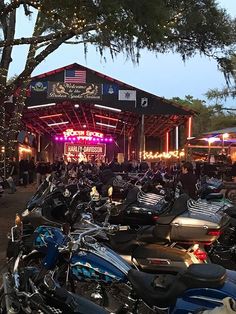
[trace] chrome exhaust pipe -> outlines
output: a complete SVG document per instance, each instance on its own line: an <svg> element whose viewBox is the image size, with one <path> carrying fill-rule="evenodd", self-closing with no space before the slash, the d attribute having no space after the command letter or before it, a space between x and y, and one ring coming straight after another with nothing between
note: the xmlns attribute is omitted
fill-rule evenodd
<svg viewBox="0 0 236 314"><path fill-rule="evenodd" d="M9 278L9 273L4 273L2 279L3 277L4 300L5 299L6 314L16 314L20 312L19 308L17 308L15 304L12 296L14 293L13 289L11 286Z"/></svg>

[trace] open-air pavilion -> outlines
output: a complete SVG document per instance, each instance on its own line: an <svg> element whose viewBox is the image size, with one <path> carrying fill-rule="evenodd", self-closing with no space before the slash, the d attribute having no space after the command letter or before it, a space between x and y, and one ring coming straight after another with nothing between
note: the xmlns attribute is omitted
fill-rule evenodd
<svg viewBox="0 0 236 314"><path fill-rule="evenodd" d="M123 158L140 158L140 153L152 151L153 157L158 152L164 152L168 154L171 150L178 150L181 126L187 136L191 136L191 124L193 112L189 109L185 109L175 103L130 85L78 64L74 63L70 65L33 77L28 88L28 95L23 115L23 122L25 134L33 134L37 141L37 153L45 151L47 159L51 160L56 156L65 154L65 141L69 145L73 145L76 152L81 151L81 146L92 145L106 145L105 151L101 149L102 155L106 151L107 160L111 160L117 153L123 154ZM22 142L21 149L24 153L24 145L28 143ZM25 147L26 150L30 153L30 148Z"/></svg>

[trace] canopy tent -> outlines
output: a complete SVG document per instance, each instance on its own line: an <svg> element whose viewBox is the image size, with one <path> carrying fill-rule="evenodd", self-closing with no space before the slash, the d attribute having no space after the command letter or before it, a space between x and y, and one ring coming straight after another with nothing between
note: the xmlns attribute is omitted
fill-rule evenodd
<svg viewBox="0 0 236 314"><path fill-rule="evenodd" d="M229 127L231 128L227 128L219 130L209 132L203 133L210 136L214 135L227 134L233 134L231 135L235 134L236 136L236 127Z"/></svg>
<svg viewBox="0 0 236 314"><path fill-rule="evenodd" d="M218 153L223 154L231 155L231 159L235 159L236 155L235 156L236 136L236 127L230 127L232 128L228 128L207 132L202 134L201 136L189 139L186 144L186 151L187 155L189 155L193 154L193 150L202 150L207 149L207 154L209 159L211 152L212 154L212 149L216 150Z"/></svg>

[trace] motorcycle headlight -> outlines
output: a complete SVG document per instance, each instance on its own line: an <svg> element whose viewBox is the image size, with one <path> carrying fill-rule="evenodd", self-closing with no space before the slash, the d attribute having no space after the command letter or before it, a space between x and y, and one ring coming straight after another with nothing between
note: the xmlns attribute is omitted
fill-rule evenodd
<svg viewBox="0 0 236 314"><path fill-rule="evenodd" d="M30 212L27 208L21 215L23 217L25 217L31 214L41 215L41 209L40 207L37 207L33 208Z"/></svg>
<svg viewBox="0 0 236 314"><path fill-rule="evenodd" d="M27 208L26 210L22 212L21 216L24 217L25 217L29 214L29 210Z"/></svg>

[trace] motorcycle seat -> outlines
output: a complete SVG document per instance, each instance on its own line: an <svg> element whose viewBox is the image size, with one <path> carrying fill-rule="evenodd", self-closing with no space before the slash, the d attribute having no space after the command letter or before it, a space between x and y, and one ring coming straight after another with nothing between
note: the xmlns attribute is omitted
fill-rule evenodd
<svg viewBox="0 0 236 314"><path fill-rule="evenodd" d="M110 245L113 250L124 253L128 253L133 250L133 248L137 246L138 245L137 240L137 234L133 232L130 233L126 231L127 232L118 232L114 235L110 236Z"/></svg>
<svg viewBox="0 0 236 314"><path fill-rule="evenodd" d="M211 193L206 196L206 200L221 199L223 198L223 194L219 193Z"/></svg>
<svg viewBox="0 0 236 314"><path fill-rule="evenodd" d="M157 224L167 225L169 224L175 219L176 215L172 215L174 214L170 215L167 215L161 216L157 219L156 223L157 221Z"/></svg>
<svg viewBox="0 0 236 314"><path fill-rule="evenodd" d="M140 297L151 307L156 306L165 308L175 303L177 298L182 296L187 289L202 288L218 288L224 284L226 277L226 270L222 266L213 264L202 264L200 265L192 264L187 270L176 275L177 276L163 274L155 275L146 273L132 269L128 273L128 278L132 285L136 294Z"/></svg>
<svg viewBox="0 0 236 314"><path fill-rule="evenodd" d="M167 225L171 223L175 218L183 213L187 210L188 206L187 207L187 202L189 199L188 195L184 194L183 194L177 199L176 199L170 211L159 217L157 221L157 224Z"/></svg>
<svg viewBox="0 0 236 314"><path fill-rule="evenodd" d="M135 240L137 237L137 233L138 232L130 230L132 231L127 231L123 232L123 231L118 232L115 234L111 236L111 238L113 242L118 244L122 244Z"/></svg>

